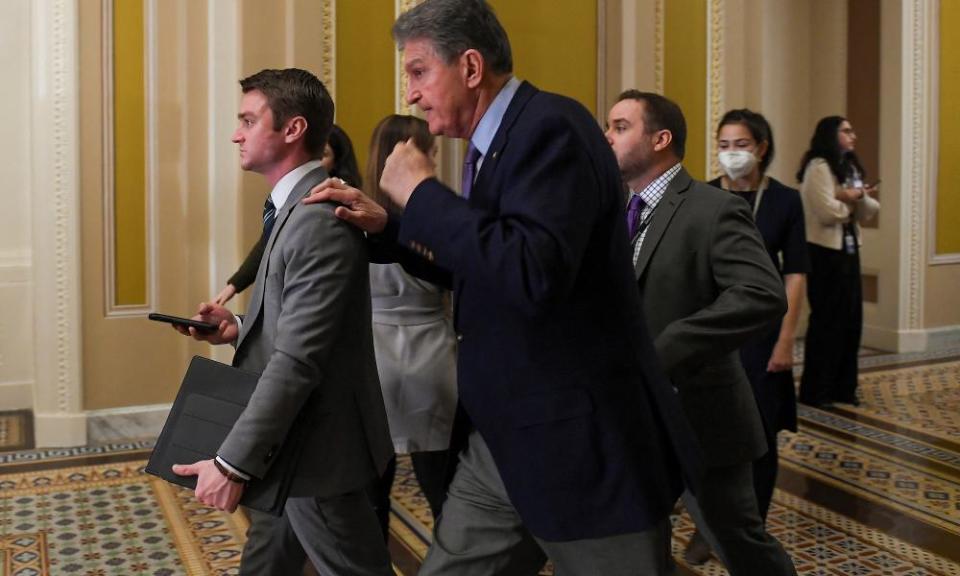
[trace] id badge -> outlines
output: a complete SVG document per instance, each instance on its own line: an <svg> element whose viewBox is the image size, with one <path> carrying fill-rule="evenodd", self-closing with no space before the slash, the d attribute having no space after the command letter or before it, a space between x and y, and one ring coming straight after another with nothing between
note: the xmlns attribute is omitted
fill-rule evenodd
<svg viewBox="0 0 960 576"><path fill-rule="evenodd" d="M851 255L856 254L856 240L855 236L849 233L844 233L844 250L846 254Z"/></svg>

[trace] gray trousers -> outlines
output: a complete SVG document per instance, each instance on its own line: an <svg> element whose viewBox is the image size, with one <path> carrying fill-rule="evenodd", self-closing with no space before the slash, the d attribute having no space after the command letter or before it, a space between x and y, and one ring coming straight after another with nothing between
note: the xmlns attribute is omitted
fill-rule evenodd
<svg viewBox="0 0 960 576"><path fill-rule="evenodd" d="M554 563L558 574L565 576L604 576L673 575L674 566L670 553L670 528L668 517L657 527L642 532L595 539L560 542L549 542L535 537L526 530L519 515L512 505L488 448L477 431L471 434L467 448L461 455L455 475L434 530L434 540L419 572L419 576L485 576L490 575L517 576L536 575L549 557Z"/></svg>
<svg viewBox="0 0 960 576"><path fill-rule="evenodd" d="M699 492L695 498L689 491L685 491L682 498L696 525L710 544L732 576L796 576L796 571L790 558L777 539L766 531L763 519L760 514L754 489L752 467L750 462L731 466L707 468Z"/></svg>
<svg viewBox="0 0 960 576"><path fill-rule="evenodd" d="M245 508L251 522L241 560L240 576L298 576L302 574L306 558L325 576L394 576L389 557L374 510L365 492L359 491L327 499L301 497L288 499L282 516L278 517Z"/></svg>

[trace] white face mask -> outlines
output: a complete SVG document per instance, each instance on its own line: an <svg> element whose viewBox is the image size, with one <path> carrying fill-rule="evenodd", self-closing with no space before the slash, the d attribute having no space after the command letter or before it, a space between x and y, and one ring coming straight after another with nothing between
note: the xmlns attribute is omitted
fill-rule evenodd
<svg viewBox="0 0 960 576"><path fill-rule="evenodd" d="M758 162L757 158L751 151L745 150L735 150L731 151L722 151L718 153L718 160L728 177L732 180L737 180L751 173Z"/></svg>

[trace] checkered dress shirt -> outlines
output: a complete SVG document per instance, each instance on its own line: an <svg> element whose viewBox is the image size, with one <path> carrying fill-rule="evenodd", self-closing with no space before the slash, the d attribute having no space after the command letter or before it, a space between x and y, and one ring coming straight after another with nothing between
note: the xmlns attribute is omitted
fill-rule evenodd
<svg viewBox="0 0 960 576"><path fill-rule="evenodd" d="M681 169L681 164L677 163L653 181L639 193L631 190L631 197L638 194L645 204L640 215L640 231L634 244L633 261L634 267L637 264L642 244L646 234L647 229L647 225L656 207L664 195L671 181Z"/></svg>

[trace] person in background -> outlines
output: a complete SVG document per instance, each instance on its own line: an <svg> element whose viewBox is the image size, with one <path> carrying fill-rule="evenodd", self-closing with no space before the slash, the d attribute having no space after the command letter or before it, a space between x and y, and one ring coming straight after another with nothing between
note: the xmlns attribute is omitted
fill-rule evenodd
<svg viewBox="0 0 960 576"><path fill-rule="evenodd" d="M792 561L778 540L766 531L753 490L752 463L767 451L762 420L737 349L762 333L787 310L783 284L764 246L746 201L692 178L683 167L687 130L683 112L676 103L656 93L626 90L609 111L606 135L630 194L625 199L629 243L633 254L635 286L640 296L659 360L679 393L684 412L697 435L707 467L697 492L688 488L682 499L696 524L707 529L706 535L732 576L796 576Z"/></svg>
<svg viewBox="0 0 960 576"><path fill-rule="evenodd" d="M815 407L828 406L835 402L857 404L858 353L862 332L862 290L859 252L862 241L859 224L875 216L881 206L875 198L876 186L865 184L866 175L855 153L856 136L850 122L840 116L828 116L818 122L808 150L803 156L797 176L804 208L810 265L807 293L810 313L805 341L804 365L799 401Z"/></svg>
<svg viewBox="0 0 960 576"><path fill-rule="evenodd" d="M756 397L765 430L768 448L765 454L753 462L754 487L761 517L766 519L776 481L778 469L777 432L784 429L797 431L796 399L792 372L794 335L803 301L808 265L803 208L798 191L766 175L775 151L772 128L761 114L745 109L728 111L720 121L717 132L718 160L724 175L708 183L743 198L750 206L765 246L785 285L788 308L784 316L741 347L740 358ZM708 559L710 550L706 540L698 530L687 547L684 558L691 564L701 564Z"/></svg>
<svg viewBox="0 0 960 576"><path fill-rule="evenodd" d="M339 178L348 183L358 187L362 187L362 181L351 141L347 134L335 123L324 149L321 164L332 177ZM219 292L212 302L222 306L253 283L263 254L267 238L263 234L252 248L237 271L229 278L225 287Z"/></svg>
<svg viewBox="0 0 960 576"><path fill-rule="evenodd" d="M332 131L324 150L321 165L327 170L331 177L338 178L351 185L362 187L363 183L351 139L342 128L334 123Z"/></svg>
<svg viewBox="0 0 960 576"><path fill-rule="evenodd" d="M447 311L444 288L412 276L396 263L371 263L370 268L374 342L377 364L392 438L396 454L410 454L415 475L435 518L439 515L445 493L445 470L451 433L457 402L456 379L456 339ZM433 156L437 149L425 121L413 116L391 115L379 122L373 133L367 165L365 192L391 213L399 214L399 209L378 185L386 159L397 144L411 139L420 151ZM389 498L396 471L396 459L390 462L377 491L375 504L385 537L388 529Z"/></svg>

